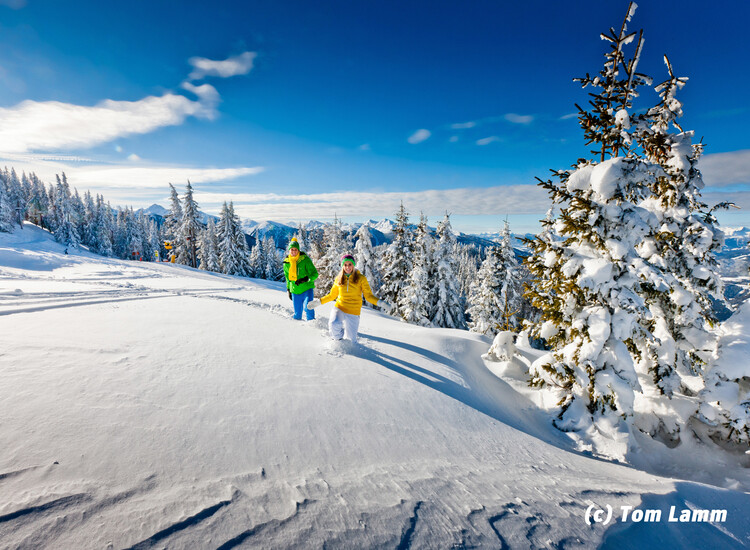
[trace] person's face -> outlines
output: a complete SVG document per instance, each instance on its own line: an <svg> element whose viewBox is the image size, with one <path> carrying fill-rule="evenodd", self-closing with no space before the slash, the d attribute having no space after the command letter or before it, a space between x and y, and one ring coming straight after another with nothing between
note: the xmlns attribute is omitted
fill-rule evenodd
<svg viewBox="0 0 750 550"><path fill-rule="evenodd" d="M354 269L354 265L350 262L344 262L344 264L343 268L346 274L350 274L352 273Z"/></svg>
<svg viewBox="0 0 750 550"><path fill-rule="evenodd" d="M299 249L295 248L291 248L290 250L290 254L292 257L296 257L299 253Z"/></svg>

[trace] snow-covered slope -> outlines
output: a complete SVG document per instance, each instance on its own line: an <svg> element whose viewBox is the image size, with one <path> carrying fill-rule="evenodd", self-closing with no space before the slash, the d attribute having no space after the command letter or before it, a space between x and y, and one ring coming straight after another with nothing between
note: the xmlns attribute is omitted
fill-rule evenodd
<svg viewBox="0 0 750 550"><path fill-rule="evenodd" d="M648 541L664 549L700 539L705 547L741 547L750 543L750 497L744 493L660 477L575 452L568 437L552 428L548 417L534 403L488 369L481 357L491 343L485 338L462 331L414 327L368 309L362 311L360 347L329 343L325 328L330 305L319 308L318 321L294 321L282 284L204 273L183 266L110 260L77 250L68 255L44 231L28 226L0 239L0 548L53 548L324 548L541 548L623 546L621 540ZM661 523L586 524L586 511L592 507L643 506L665 509ZM667 521L670 504L682 508L726 508L725 523L674 524Z"/></svg>

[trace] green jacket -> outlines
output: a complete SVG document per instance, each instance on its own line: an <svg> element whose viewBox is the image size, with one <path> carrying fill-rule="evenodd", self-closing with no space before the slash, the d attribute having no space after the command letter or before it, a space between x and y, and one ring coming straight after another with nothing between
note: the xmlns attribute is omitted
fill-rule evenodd
<svg viewBox="0 0 750 550"><path fill-rule="evenodd" d="M297 279L308 277L308 281L298 285L294 282L289 280L289 270L290 266L289 257L285 258L283 264L285 277L288 290L295 294L300 294L305 292L310 289L314 288L314 282L318 277L318 273L310 258L304 252L300 252L299 258L297 262Z"/></svg>

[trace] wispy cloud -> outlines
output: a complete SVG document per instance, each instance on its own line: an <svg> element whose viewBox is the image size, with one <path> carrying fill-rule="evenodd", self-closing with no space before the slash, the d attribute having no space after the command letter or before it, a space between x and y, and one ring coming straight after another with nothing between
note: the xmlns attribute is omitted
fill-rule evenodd
<svg viewBox="0 0 750 550"><path fill-rule="evenodd" d="M535 185L516 185L485 188L472 188L379 193L369 192L341 192L301 195L266 193L262 194L229 194L205 192L196 192L195 197L202 207L216 207L226 200L232 200L239 215L253 219L272 219L329 218L334 212L341 216L365 217L392 216L402 201L408 208L422 210L427 216L442 216L448 204L452 213L458 215L503 215L509 211L519 214L542 214L549 206L549 201L544 190Z"/></svg>
<svg viewBox="0 0 750 550"><path fill-rule="evenodd" d="M229 182L238 178L256 175L264 171L263 167L257 166L253 167L209 168L152 164L146 163L135 154L131 154L123 164L107 164L88 162L75 162L76 158L64 157L57 159L50 157L41 158L27 155L0 156L0 161L7 159L13 160L13 165L17 171L35 172L43 182L55 182L55 175L65 172L71 185L82 191L88 189L95 193L115 188L128 189L130 197L137 196L139 191L145 191L157 189L165 189L168 183L180 184L189 180L194 183L212 183Z"/></svg>
<svg viewBox="0 0 750 550"><path fill-rule="evenodd" d="M407 139L410 144L417 144L422 142L430 138L431 134L430 130L424 129L420 129L415 132Z"/></svg>
<svg viewBox="0 0 750 550"><path fill-rule="evenodd" d="M502 117L507 121L516 124L527 125L532 123L535 118L531 115L520 115L513 113L507 113Z"/></svg>
<svg viewBox="0 0 750 550"><path fill-rule="evenodd" d="M491 136L483 138L477 140L476 143L479 146L485 146L494 142L500 141L500 137L498 136Z"/></svg>
<svg viewBox="0 0 750 550"><path fill-rule="evenodd" d="M227 58L226 60L213 60L202 57L193 57L188 60L193 69L189 76L189 80L197 80L205 78L207 76L214 76L224 78L234 76L247 74L252 70L257 53L247 51L239 55Z"/></svg>
<svg viewBox="0 0 750 550"><path fill-rule="evenodd" d="M137 101L122 101L104 100L94 106L84 106L53 101L41 102L26 100L13 107L0 109L0 153L24 153L34 151L50 151L87 148L125 136L148 133L162 127L182 124L186 118L191 116L209 119L216 117L215 96L207 100L210 94L207 88L197 87L203 96L196 102L183 96L170 93L159 97L150 96Z"/></svg>
<svg viewBox="0 0 750 550"><path fill-rule="evenodd" d="M722 187L735 184L750 184L750 150L740 150L738 151L705 155L699 162L699 167L703 175L703 178L707 185L715 187Z"/></svg>
<svg viewBox="0 0 750 550"><path fill-rule="evenodd" d="M450 127L452 129L467 129L475 127L478 123L474 121L470 121L468 122L451 124Z"/></svg>

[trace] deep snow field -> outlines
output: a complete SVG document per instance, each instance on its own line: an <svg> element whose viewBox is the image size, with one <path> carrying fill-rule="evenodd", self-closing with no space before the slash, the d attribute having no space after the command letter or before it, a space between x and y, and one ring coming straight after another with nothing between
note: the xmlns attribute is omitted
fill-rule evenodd
<svg viewBox="0 0 750 550"><path fill-rule="evenodd" d="M332 342L326 337L330 304L318 308L315 322L294 321L283 284L206 273L182 266L112 260L74 249L69 256L44 230L28 225L12 234L0 234L0 548L513 548L740 548L750 546L750 471L732 460L721 461L697 449L660 451L656 442L631 462L651 473L580 452L571 438L553 428L549 416L523 388L516 364L484 363L490 339L464 331L415 327L373 310L363 310L360 346ZM671 505L677 510L726 509L726 521L683 523L667 521ZM662 511L661 522L621 522L621 506ZM616 511L610 524L587 524L586 515L609 505Z"/></svg>

